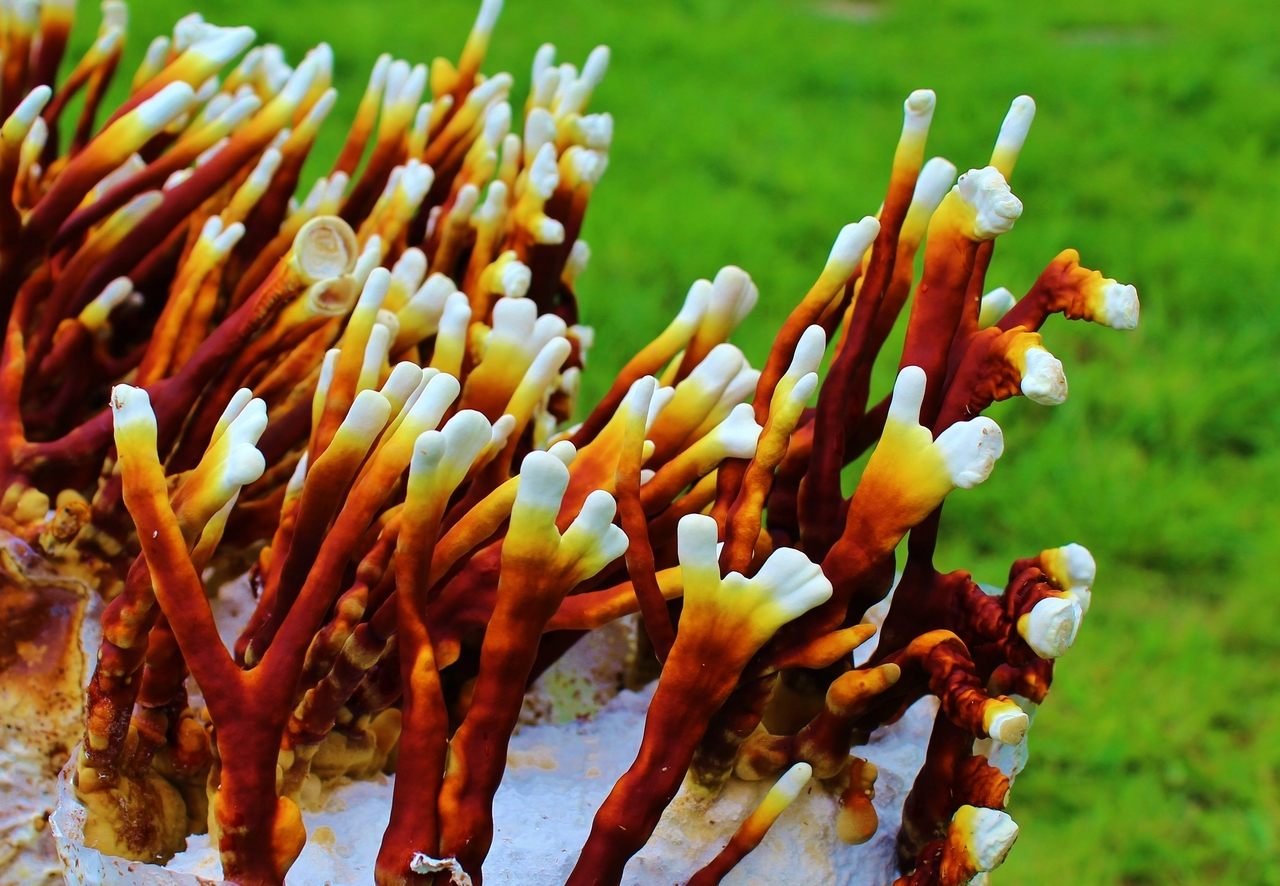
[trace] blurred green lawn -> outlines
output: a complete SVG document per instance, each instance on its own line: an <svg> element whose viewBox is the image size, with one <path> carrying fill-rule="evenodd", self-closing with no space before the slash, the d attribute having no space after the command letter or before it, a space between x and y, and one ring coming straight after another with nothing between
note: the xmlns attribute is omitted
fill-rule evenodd
<svg viewBox="0 0 1280 886"><path fill-rule="evenodd" d="M758 365L777 326L816 275L839 227L877 209L886 181L905 96L915 87L934 87L939 99L929 149L965 168L984 164L1009 100L1026 91L1040 109L1013 183L1027 210L1013 233L1001 239L988 281L1021 293L1061 248L1077 247L1085 264L1138 287L1144 304L1140 331L1128 334L1057 320L1045 328L1046 343L1066 363L1072 397L1053 411L1019 400L992 412L1005 429L1007 453L989 482L948 505L939 565L1001 584L1009 561L1074 539L1091 547L1100 565L1093 609L1032 731L1032 765L1016 784L1011 810L1021 827L1020 842L994 880L1001 884L1280 884L1280 599L1273 586L1280 531L1280 373L1275 280L1280 269L1280 9L1273 0L1172 0L788 2L781 0L652 0L646 3L508 0L485 70L512 70L522 97L534 49L548 39L577 64L597 42L612 45L614 64L592 107L614 113L617 133L609 170L593 201L585 231L595 255L581 285L584 316L599 332L585 389L588 399L605 389L622 362L668 321L691 281L731 262L747 269L759 285L762 302L735 339ZM317 154L331 159L379 51L416 61L459 53L477 0L132 0L132 35L121 77L126 83L147 41L194 7L219 24L250 24L295 60L317 40L335 46L340 100ZM75 45L83 48L98 21L86 2Z"/></svg>

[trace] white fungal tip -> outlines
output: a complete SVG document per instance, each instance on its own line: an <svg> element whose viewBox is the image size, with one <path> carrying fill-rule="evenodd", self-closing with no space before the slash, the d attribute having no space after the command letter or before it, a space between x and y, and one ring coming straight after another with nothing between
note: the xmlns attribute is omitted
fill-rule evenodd
<svg viewBox="0 0 1280 886"><path fill-rule="evenodd" d="M955 814L953 827L957 825L962 828L965 835L965 848L974 867L980 872L990 871L1000 867L1018 836L1018 826L1008 814L999 810L965 805Z"/></svg>
<svg viewBox="0 0 1280 886"><path fill-rule="evenodd" d="M194 101L195 93L191 86L184 82L178 81L168 84L155 95L138 105L134 111L140 124L147 130L158 130L166 126L186 110L189 105Z"/></svg>
<svg viewBox="0 0 1280 886"><path fill-rule="evenodd" d="M606 45L599 45L592 50L584 64L580 79L588 83L593 88L603 80L608 68L611 57L611 49Z"/></svg>
<svg viewBox="0 0 1280 886"><path fill-rule="evenodd" d="M879 220L871 216L866 216L858 222L844 226L840 232L830 252L826 267L830 271L844 275L851 274L862 260L863 256L874 241L880 230Z"/></svg>
<svg viewBox="0 0 1280 886"><path fill-rule="evenodd" d="M676 320L691 326L696 326L705 314L709 305L711 292L711 282L702 278L694 282L688 291L684 302Z"/></svg>
<svg viewBox="0 0 1280 886"><path fill-rule="evenodd" d="M1018 621L1018 632L1041 659L1054 659L1062 657L1075 641L1083 614L1083 609L1077 600L1066 597L1046 597L1035 605L1030 613Z"/></svg>
<svg viewBox="0 0 1280 886"><path fill-rule="evenodd" d="M826 333L822 326L815 324L807 327L797 344L787 375L793 378L800 378L817 370L825 352L826 342Z"/></svg>
<svg viewBox="0 0 1280 886"><path fill-rule="evenodd" d="M114 426L117 432L130 428L155 427L155 417L151 407L148 393L145 389L125 384L119 384L112 387L111 400Z"/></svg>
<svg viewBox="0 0 1280 886"><path fill-rule="evenodd" d="M753 406L743 403L734 407L727 418L716 427L712 432L725 451L726 457L739 458L750 458L754 456L762 427L755 422Z"/></svg>
<svg viewBox="0 0 1280 886"><path fill-rule="evenodd" d="M790 805L796 799L812 777L812 767L809 763L800 762L791 767L775 784L769 792L769 796L785 805Z"/></svg>
<svg viewBox="0 0 1280 886"><path fill-rule="evenodd" d="M899 371L893 390L888 416L891 420L905 425L918 426L920 412L926 388L927 378L923 369L917 366L906 366Z"/></svg>
<svg viewBox="0 0 1280 886"><path fill-rule="evenodd" d="M956 179L957 170L954 164L942 157L933 157L925 163L917 179L912 202L931 213L950 190Z"/></svg>
<svg viewBox="0 0 1280 886"><path fill-rule="evenodd" d="M483 0L474 25L474 31L484 34L491 33L503 8L503 0Z"/></svg>
<svg viewBox="0 0 1280 886"><path fill-rule="evenodd" d="M903 135L914 143L922 146L923 136L927 134L936 105L936 96L932 89L919 89L912 92L904 103L904 114Z"/></svg>
<svg viewBox="0 0 1280 886"><path fill-rule="evenodd" d="M560 179L555 145L549 140L539 148L528 174L529 187L545 200L551 197L559 183Z"/></svg>
<svg viewBox="0 0 1280 886"><path fill-rule="evenodd" d="M526 455L521 464L520 482L512 512L513 530L524 511L535 510L542 512L544 516L549 513L553 519L558 511L569 481L569 472L566 464L550 452L535 450Z"/></svg>
<svg viewBox="0 0 1280 886"><path fill-rule="evenodd" d="M17 108L13 111L11 119L16 120L24 129L29 128L42 111L52 95L52 89L46 85L40 85L30 91L19 104Z"/></svg>
<svg viewBox="0 0 1280 886"><path fill-rule="evenodd" d="M1005 744L1018 744L1025 735L1029 726L1029 719L1026 713L1018 709L1012 704L1006 709L1002 709L992 718L987 730L989 735L996 740Z"/></svg>
<svg viewBox="0 0 1280 886"><path fill-rule="evenodd" d="M1140 305L1136 287L1111 280L1107 282L1102 291L1102 305L1098 315L1103 324L1115 329L1124 330L1134 330L1139 324Z"/></svg>
<svg viewBox="0 0 1280 886"><path fill-rule="evenodd" d="M996 150L1010 152L1016 157L1024 144L1035 115L1036 107L1034 100L1028 95L1021 95L1013 100L1000 129Z"/></svg>
<svg viewBox="0 0 1280 886"><path fill-rule="evenodd" d="M943 458L950 479L955 488L970 489L984 482L989 476L996 462L1003 453L1003 442L1002 431L996 423L987 417L979 417L971 420L954 424L939 435L934 444Z"/></svg>
<svg viewBox="0 0 1280 886"><path fill-rule="evenodd" d="M569 440L562 440L552 445L547 452L555 457L567 466L571 465L576 458L577 454L576 448Z"/></svg>
<svg viewBox="0 0 1280 886"><path fill-rule="evenodd" d="M1061 361L1045 349L1032 346L1025 351L1025 368L1021 384L1021 390L1026 397L1036 403L1047 406L1058 406L1066 400L1068 393L1068 386Z"/></svg>
<svg viewBox="0 0 1280 886"><path fill-rule="evenodd" d="M997 287L983 296L980 304L979 327L983 329L996 325L999 321L1016 303L1014 296L1006 287Z"/></svg>
<svg viewBox="0 0 1280 886"><path fill-rule="evenodd" d="M960 196L975 212L974 228L972 234L976 240L989 240L1012 229L1023 210L1022 202L1011 192L1005 178L995 166L989 166L979 169L972 169L960 177L956 185Z"/></svg>
<svg viewBox="0 0 1280 886"><path fill-rule="evenodd" d="M496 104L490 109L485 118L484 136L488 145L495 148L499 146L510 130L512 119L512 111L511 106L508 102L504 101Z"/></svg>

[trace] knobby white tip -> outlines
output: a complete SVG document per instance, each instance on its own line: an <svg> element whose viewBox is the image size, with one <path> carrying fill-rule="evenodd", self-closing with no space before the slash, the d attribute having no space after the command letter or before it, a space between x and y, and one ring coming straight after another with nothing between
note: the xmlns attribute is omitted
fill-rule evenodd
<svg viewBox="0 0 1280 886"><path fill-rule="evenodd" d="M375 267L368 275L357 304L357 310L376 312L381 306L389 290L391 281L391 272L381 267Z"/></svg>
<svg viewBox="0 0 1280 886"><path fill-rule="evenodd" d="M214 36L203 40L191 47L192 51L202 54L219 66L223 65L248 48L256 38L256 34L252 28L245 26L229 28L220 28Z"/></svg>
<svg viewBox="0 0 1280 886"><path fill-rule="evenodd" d="M967 832L967 848L974 865L980 872L993 870L1001 865L1018 836L1018 826L1008 814L999 810L967 806L963 806L956 814L957 823L961 823Z"/></svg>
<svg viewBox="0 0 1280 886"><path fill-rule="evenodd" d="M922 135L928 131L936 105L936 95L932 89L919 89L912 92L904 103L904 117L903 136Z"/></svg>
<svg viewBox="0 0 1280 886"><path fill-rule="evenodd" d="M826 342L826 333L822 326L815 324L806 328L797 345L789 368L786 374L790 377L798 379L817 370L825 352Z"/></svg>
<svg viewBox="0 0 1280 886"><path fill-rule="evenodd" d="M880 230L880 224L877 218L866 216L858 222L844 226L837 237L827 260L826 269L844 276L850 275L862 260L863 256L874 241Z"/></svg>
<svg viewBox="0 0 1280 886"><path fill-rule="evenodd" d="M425 254L416 246L405 250L395 264L392 270L392 279L407 291L411 292L418 289L422 282L427 270L428 264Z"/></svg>
<svg viewBox="0 0 1280 886"><path fill-rule="evenodd" d="M112 387L111 402L114 426L117 432L130 428L149 428L154 432L156 422L147 391L145 389L125 384L119 384Z"/></svg>
<svg viewBox="0 0 1280 886"><path fill-rule="evenodd" d="M385 86L387 81L387 77L392 61L392 56L388 53L383 53L376 60L371 73L367 89L372 92L381 91Z"/></svg>
<svg viewBox="0 0 1280 886"><path fill-rule="evenodd" d="M407 61L398 59L391 63L388 69L383 97L383 106L384 110L388 109L397 102L409 78L411 71L411 67Z"/></svg>
<svg viewBox="0 0 1280 886"><path fill-rule="evenodd" d="M727 418L713 430L712 434L721 445L727 457L738 458L750 458L754 456L760 433L764 429L754 420L754 410L752 406L744 403L734 407Z"/></svg>
<svg viewBox="0 0 1280 886"><path fill-rule="evenodd" d="M985 481L1003 453L1003 439L1001 429L993 420L981 416L971 420L954 424L939 435L934 444L942 456L952 483L957 488L970 489Z"/></svg>
<svg viewBox="0 0 1280 886"><path fill-rule="evenodd" d="M1029 95L1021 95L1014 99L1002 124L997 141L996 151L1009 152L1016 158L1024 144L1035 115L1036 107L1034 100Z"/></svg>
<svg viewBox="0 0 1280 886"><path fill-rule="evenodd" d="M79 315L79 320L84 326L92 331L100 329L106 324L112 312L127 300L133 292L133 285L129 277L118 277L106 286L103 290Z"/></svg>
<svg viewBox="0 0 1280 886"><path fill-rule="evenodd" d="M584 64L580 79L587 82L591 88L597 86L604 78L609 66L611 55L610 48L606 45L599 45L592 50Z"/></svg>
<svg viewBox="0 0 1280 886"><path fill-rule="evenodd" d="M474 30L486 35L492 31L503 8L503 0L483 0L480 10L475 21Z"/></svg>
<svg viewBox="0 0 1280 886"><path fill-rule="evenodd" d="M229 130L233 130L242 122L247 119L258 110L262 103L260 98L255 95L246 95L235 99L219 117L217 122Z"/></svg>
<svg viewBox="0 0 1280 886"><path fill-rule="evenodd" d="M569 472L565 463L551 453L534 450L524 457L520 471L520 482L512 512L512 526L518 522L522 511L535 509L555 515L558 511L569 481Z"/></svg>
<svg viewBox="0 0 1280 886"><path fill-rule="evenodd" d="M956 179L957 170L954 164L942 157L933 157L925 163L917 179L912 202L931 213L950 190Z"/></svg>
<svg viewBox="0 0 1280 886"><path fill-rule="evenodd" d="M1058 549L1065 559L1068 577L1070 581L1069 590L1082 585L1091 587L1096 579L1096 562L1090 551L1083 546L1076 543L1071 543Z"/></svg>
<svg viewBox="0 0 1280 886"><path fill-rule="evenodd" d="M1068 386L1062 364L1056 357L1043 348L1031 347L1025 351L1025 368L1021 384L1021 390L1026 397L1036 403L1047 406L1059 405L1067 400Z"/></svg>
<svg viewBox="0 0 1280 886"><path fill-rule="evenodd" d="M579 239L574 241L566 262L565 273L572 279L576 279L587 268L591 255L591 250L587 241Z"/></svg>
<svg viewBox="0 0 1280 886"><path fill-rule="evenodd" d="M341 426L358 435L360 439L371 441L386 425L390 412L390 402L380 393L370 388L357 394Z"/></svg>
<svg viewBox="0 0 1280 886"><path fill-rule="evenodd" d="M422 381L423 373L421 368L409 361L401 361L392 370L380 391L394 407L405 404L409 398L418 388Z"/></svg>
<svg viewBox="0 0 1280 886"><path fill-rule="evenodd" d="M819 383L819 378L816 372L810 372L803 376L796 384L789 395L789 399L799 404L803 404L807 403L816 391Z"/></svg>
<svg viewBox="0 0 1280 886"><path fill-rule="evenodd" d="M450 211L450 221L459 223L467 221L471 216L479 199L479 189L474 183L467 183L460 188L455 199L454 204Z"/></svg>
<svg viewBox="0 0 1280 886"><path fill-rule="evenodd" d="M15 120L25 130L29 128L42 111L52 95L52 89L46 85L41 85L30 91L13 112L10 119Z"/></svg>
<svg viewBox="0 0 1280 886"><path fill-rule="evenodd" d="M500 450L505 446L516 425L516 417L509 414L503 414L498 420L493 423L491 438L489 445L493 450Z"/></svg>
<svg viewBox="0 0 1280 886"><path fill-rule="evenodd" d="M441 432L446 445L445 465L449 473L444 478L446 490L451 493L464 478L466 473L493 437L493 428L483 414L473 410L461 410L448 421Z"/></svg>
<svg viewBox="0 0 1280 886"><path fill-rule="evenodd" d="M216 256L225 257L235 246L245 233L245 226L239 222L235 222L215 238L212 245Z"/></svg>
<svg viewBox="0 0 1280 886"><path fill-rule="evenodd" d="M537 305L530 301L520 298L500 298L494 303L492 333L501 338L523 344L532 338L535 324L537 320Z"/></svg>
<svg viewBox="0 0 1280 886"><path fill-rule="evenodd" d="M708 390L721 391L734 378L744 365L745 359L741 351L733 344L723 343L714 347L697 367L693 369L681 385L690 383Z"/></svg>
<svg viewBox="0 0 1280 886"><path fill-rule="evenodd" d="M1013 295L1006 287L998 287L983 296L980 304L979 327L983 329L994 326L1017 303Z"/></svg>
<svg viewBox="0 0 1280 886"><path fill-rule="evenodd" d="M577 124L585 147L603 152L608 150L612 142L614 126L611 114L603 113L586 115L579 118Z"/></svg>
<svg viewBox="0 0 1280 886"><path fill-rule="evenodd" d="M1006 709L1002 709L992 718L987 730L989 735L996 740L1005 744L1017 745L1023 739L1029 726L1029 719L1026 713L1018 709L1016 705L1010 703Z"/></svg>
<svg viewBox="0 0 1280 886"><path fill-rule="evenodd" d="M529 186L544 200L551 197L559 183L560 179L555 145L548 141L539 148L528 174Z"/></svg>
<svg viewBox="0 0 1280 886"><path fill-rule="evenodd" d="M1022 202L1011 192L1003 175L993 165L978 169L972 169L960 177L956 186L961 197L975 212L973 236L979 240L989 240L1012 229L1023 210Z"/></svg>
<svg viewBox="0 0 1280 886"><path fill-rule="evenodd" d="M186 110L189 105L194 101L195 93L191 86L184 82L178 81L167 85L155 95L138 105L134 111L137 119L146 130L158 130L166 126Z"/></svg>
<svg viewBox="0 0 1280 886"><path fill-rule="evenodd" d="M1135 329L1139 324L1140 305L1136 287L1128 284L1122 284L1113 280L1104 285L1100 318L1104 324L1112 328L1126 331Z"/></svg>
<svg viewBox="0 0 1280 886"><path fill-rule="evenodd" d="M284 86L277 95L277 99L283 102L287 106L296 106L303 100L319 72L319 61L313 57L308 57L292 72Z"/></svg>
<svg viewBox="0 0 1280 886"><path fill-rule="evenodd" d="M781 547L773 552L750 581L751 585L766 591L776 611L776 628L829 600L834 589L818 565L814 563L802 552L794 548Z"/></svg>
<svg viewBox="0 0 1280 886"><path fill-rule="evenodd" d="M512 119L512 112L511 105L504 101L496 104L489 110L485 120L484 136L489 146L497 148L510 130Z"/></svg>
<svg viewBox="0 0 1280 886"><path fill-rule="evenodd" d="M562 243L565 237L565 230L562 223L544 215L535 219L531 228L531 232L535 243L553 245Z"/></svg>
<svg viewBox="0 0 1280 886"><path fill-rule="evenodd" d="M524 163L530 166L546 144L555 140L557 135L557 131L554 117L546 108L537 107L530 111L526 118L524 132Z"/></svg>
<svg viewBox="0 0 1280 886"><path fill-rule="evenodd" d="M550 43L544 43L536 50L532 66L532 73L531 82L536 83L543 72L549 69L554 65L555 59L556 49L554 45Z"/></svg>
<svg viewBox="0 0 1280 886"><path fill-rule="evenodd" d="M435 429L451 404L457 399L461 386L457 379L448 373L440 372L431 377L422 393L411 409L410 416L416 426L431 429Z"/></svg>
<svg viewBox="0 0 1280 886"><path fill-rule="evenodd" d="M675 396L675 389L671 387L660 387L656 391L649 408L649 412L646 424L646 433L652 429L654 423L663 410L671 403Z"/></svg>
<svg viewBox="0 0 1280 886"><path fill-rule="evenodd" d="M1018 632L1041 659L1055 659L1062 656L1074 643L1080 626L1083 610L1077 600L1064 597L1047 597L1036 604L1025 619L1019 619Z"/></svg>
<svg viewBox="0 0 1280 886"><path fill-rule="evenodd" d="M643 414L647 416L657 388L657 380L652 376L644 376L633 383L629 390L626 402L629 415Z"/></svg>
<svg viewBox="0 0 1280 886"><path fill-rule="evenodd" d="M548 454L552 455L567 466L572 465L577 456L577 450L569 440L563 440L554 444L547 450Z"/></svg>
<svg viewBox="0 0 1280 886"><path fill-rule="evenodd" d="M888 419L907 425L919 425L919 417L928 379L923 369L917 366L908 366L901 369L896 379L888 414Z"/></svg>
<svg viewBox="0 0 1280 886"><path fill-rule="evenodd" d="M496 98L503 97L510 91L514 81L510 74L503 72L493 76L472 90L465 102L479 108L483 108ZM425 66L418 66L423 68L425 78Z"/></svg>
<svg viewBox="0 0 1280 886"><path fill-rule="evenodd" d="M771 798L782 801L784 805L789 805L796 799L812 777L812 765L802 762L794 765L776 782L769 792Z"/></svg>
<svg viewBox="0 0 1280 886"><path fill-rule="evenodd" d="M716 521L709 516L700 514L688 514L679 520L677 530L678 559L682 570L715 570L718 576L718 565L716 561L716 554L718 538L718 527Z"/></svg>
<svg viewBox="0 0 1280 886"><path fill-rule="evenodd" d="M688 291L681 309L676 318L676 322L686 324L692 327L696 327L706 313L710 303L711 287L711 282L702 278L694 282Z"/></svg>

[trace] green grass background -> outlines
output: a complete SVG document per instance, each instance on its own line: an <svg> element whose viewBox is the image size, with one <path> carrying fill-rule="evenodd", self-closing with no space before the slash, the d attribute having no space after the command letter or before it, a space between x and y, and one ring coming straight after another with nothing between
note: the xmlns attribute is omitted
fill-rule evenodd
<svg viewBox="0 0 1280 886"><path fill-rule="evenodd" d="M731 262L751 272L762 300L735 339L758 365L778 325L817 274L839 227L877 209L885 184L907 93L928 86L939 94L929 149L965 168L984 165L1009 100L1025 91L1036 98L1039 112L1013 183L1027 211L996 251L988 283L1022 293L1059 249L1076 247L1085 264L1138 287L1143 303L1141 329L1129 334L1056 319L1045 328L1046 343L1067 365L1071 399L1053 410L1019 400L992 411L1006 432L1006 454L985 486L952 496L938 565L1001 584L1010 560L1075 539L1093 550L1100 567L1093 608L1031 732L1031 765L1017 781L1011 808L1022 834L997 884L1280 884L1280 606L1274 585L1280 532L1280 377L1276 280L1280 265L1280 8L1271 0L1018 0L885 0L875 3L762 0L650 0L646 3L508 0L485 70L512 70L522 101L534 49L549 40L577 64L597 42L613 47L612 70L592 105L617 119L610 168L592 203L585 232L595 256L581 283L584 316L599 332L586 384L587 398L602 392L624 360L668 321L691 281ZM219 24L250 24L296 61L310 44L327 39L336 50L339 103L316 153L331 159L379 51L416 61L458 54L477 5L476 0L132 0L132 35L121 77L126 83L148 40L194 8ZM85 47L98 18L84 2L75 45ZM887 366L896 363L900 331L889 345Z"/></svg>

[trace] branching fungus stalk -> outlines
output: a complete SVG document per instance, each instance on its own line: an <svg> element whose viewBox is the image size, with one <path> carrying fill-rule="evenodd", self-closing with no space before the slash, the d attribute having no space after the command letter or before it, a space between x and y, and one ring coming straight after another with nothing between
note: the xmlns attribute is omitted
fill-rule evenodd
<svg viewBox="0 0 1280 886"><path fill-rule="evenodd" d="M67 7L14 3L5 23L0 150L0 310L7 326L0 366L0 524L15 581L56 573L89 584L107 603L73 771L89 846L126 858L163 863L195 832L212 829L226 879L247 886L279 886L308 839L302 815L334 780L396 772L393 802L375 873L378 884L478 883L494 834L494 804L527 684L583 633L640 612L638 653L658 675L638 755L599 809L568 884L617 884L679 791L709 802L732 777L777 783L692 884L718 884L804 790L839 797L838 835L853 844L873 835L875 766L855 754L870 734L928 695L940 711L897 838L903 883L955 886L1000 863L1017 833L1003 809L1026 730L1089 606L1095 566L1086 549L1071 544L1015 562L1001 594L932 567L941 511L949 495L985 481L1005 447L984 408L1017 395L1050 407L1066 400L1066 376L1042 337L1049 314L1132 330L1139 319L1136 292L1060 253L1022 299L985 287L994 243L1024 211L1008 184L1035 110L1030 97L1015 99L988 164L963 172L925 152L935 93L911 93L881 212L845 227L758 369L728 340L761 296L747 271L731 266L693 284L677 317L629 361L594 409L575 403L593 332L580 324L575 288L590 251L578 234L607 162L613 118L588 109L610 59L599 46L579 69L539 49L522 118L511 106L512 75L481 72L502 0L485 0L458 63L378 59L332 172L298 191L301 168L334 104L332 49L322 43L291 68L279 48L191 15L151 46L122 107L100 109L127 31L123 4L107 0L100 35L61 86L55 80L71 21ZM246 571L257 606L228 649L209 599L219 582ZM907 332L891 395L870 403L872 367L903 310ZM841 493L841 470L874 446L852 496ZM880 630L866 616L893 589L900 574ZM60 117L81 90L85 109L74 124ZM854 668L852 651L875 636L869 662Z"/></svg>

